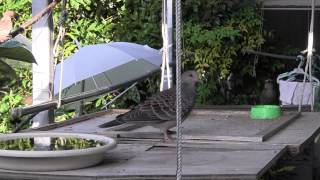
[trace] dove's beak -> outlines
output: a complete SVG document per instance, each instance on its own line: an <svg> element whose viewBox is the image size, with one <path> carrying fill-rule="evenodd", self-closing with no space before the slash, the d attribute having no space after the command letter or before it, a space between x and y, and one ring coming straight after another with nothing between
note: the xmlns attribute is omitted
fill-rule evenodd
<svg viewBox="0 0 320 180"><path fill-rule="evenodd" d="M14 21L15 21L19 20L20 16L19 14L15 14L14 18L13 16Z"/></svg>

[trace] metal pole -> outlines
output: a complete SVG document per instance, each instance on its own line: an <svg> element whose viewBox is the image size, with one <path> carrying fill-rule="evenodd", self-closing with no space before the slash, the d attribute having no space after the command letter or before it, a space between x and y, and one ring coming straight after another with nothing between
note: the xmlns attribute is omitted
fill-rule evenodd
<svg viewBox="0 0 320 180"><path fill-rule="evenodd" d="M142 80L159 71L158 68L157 70L151 71L148 73L138 78L133 79L129 81L124 81L112 86L108 86L108 87L95 90L89 91L65 98L61 99L61 105L63 105L89 98L101 95L107 93L108 93L119 88L122 88L130 85L135 82ZM43 111L45 110L57 108L58 102L58 100L53 100L45 102L44 102L40 104L34 105L27 107L21 107L12 109L11 115L16 119L28 114L31 114Z"/></svg>

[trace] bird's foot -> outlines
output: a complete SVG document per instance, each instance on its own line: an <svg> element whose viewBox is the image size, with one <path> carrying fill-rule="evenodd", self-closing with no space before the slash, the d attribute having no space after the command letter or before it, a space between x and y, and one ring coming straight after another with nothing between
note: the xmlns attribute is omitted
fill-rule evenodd
<svg viewBox="0 0 320 180"><path fill-rule="evenodd" d="M176 134L174 133L176 132L167 130L163 132L164 137L163 142L166 143L173 143L174 141L169 134Z"/></svg>
<svg viewBox="0 0 320 180"><path fill-rule="evenodd" d="M173 135L171 134L176 134L176 131L168 130L167 129L167 134Z"/></svg>

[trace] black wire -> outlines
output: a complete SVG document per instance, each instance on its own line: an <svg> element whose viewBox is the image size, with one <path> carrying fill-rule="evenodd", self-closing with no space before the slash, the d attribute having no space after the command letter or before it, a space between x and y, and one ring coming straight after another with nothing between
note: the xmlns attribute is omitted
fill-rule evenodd
<svg viewBox="0 0 320 180"><path fill-rule="evenodd" d="M282 55L270 53L263 52L259 52L251 50L245 50L244 52L249 54L253 54L265 56L271 57L279 59L295 60L296 60L296 56L292 56Z"/></svg>
<svg viewBox="0 0 320 180"><path fill-rule="evenodd" d="M63 0L62 4L62 8L60 16L58 22L58 26L64 26L66 18L67 18L68 14L66 10L66 0Z"/></svg>

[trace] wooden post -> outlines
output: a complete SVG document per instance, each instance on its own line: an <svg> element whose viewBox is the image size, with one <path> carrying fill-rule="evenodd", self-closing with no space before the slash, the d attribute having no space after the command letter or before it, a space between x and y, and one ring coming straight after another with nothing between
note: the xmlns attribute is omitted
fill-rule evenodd
<svg viewBox="0 0 320 180"><path fill-rule="evenodd" d="M32 26L32 51L36 59L37 64L33 64L33 104L37 104L45 102L51 100L52 96L53 69L53 54L52 50L53 46L52 39L53 25L53 21L51 13L45 16ZM45 111L40 113L33 119L33 123L32 127L37 127L45 125L53 121L53 110L50 111ZM49 4L49 0L32 0L32 15L34 16Z"/></svg>

